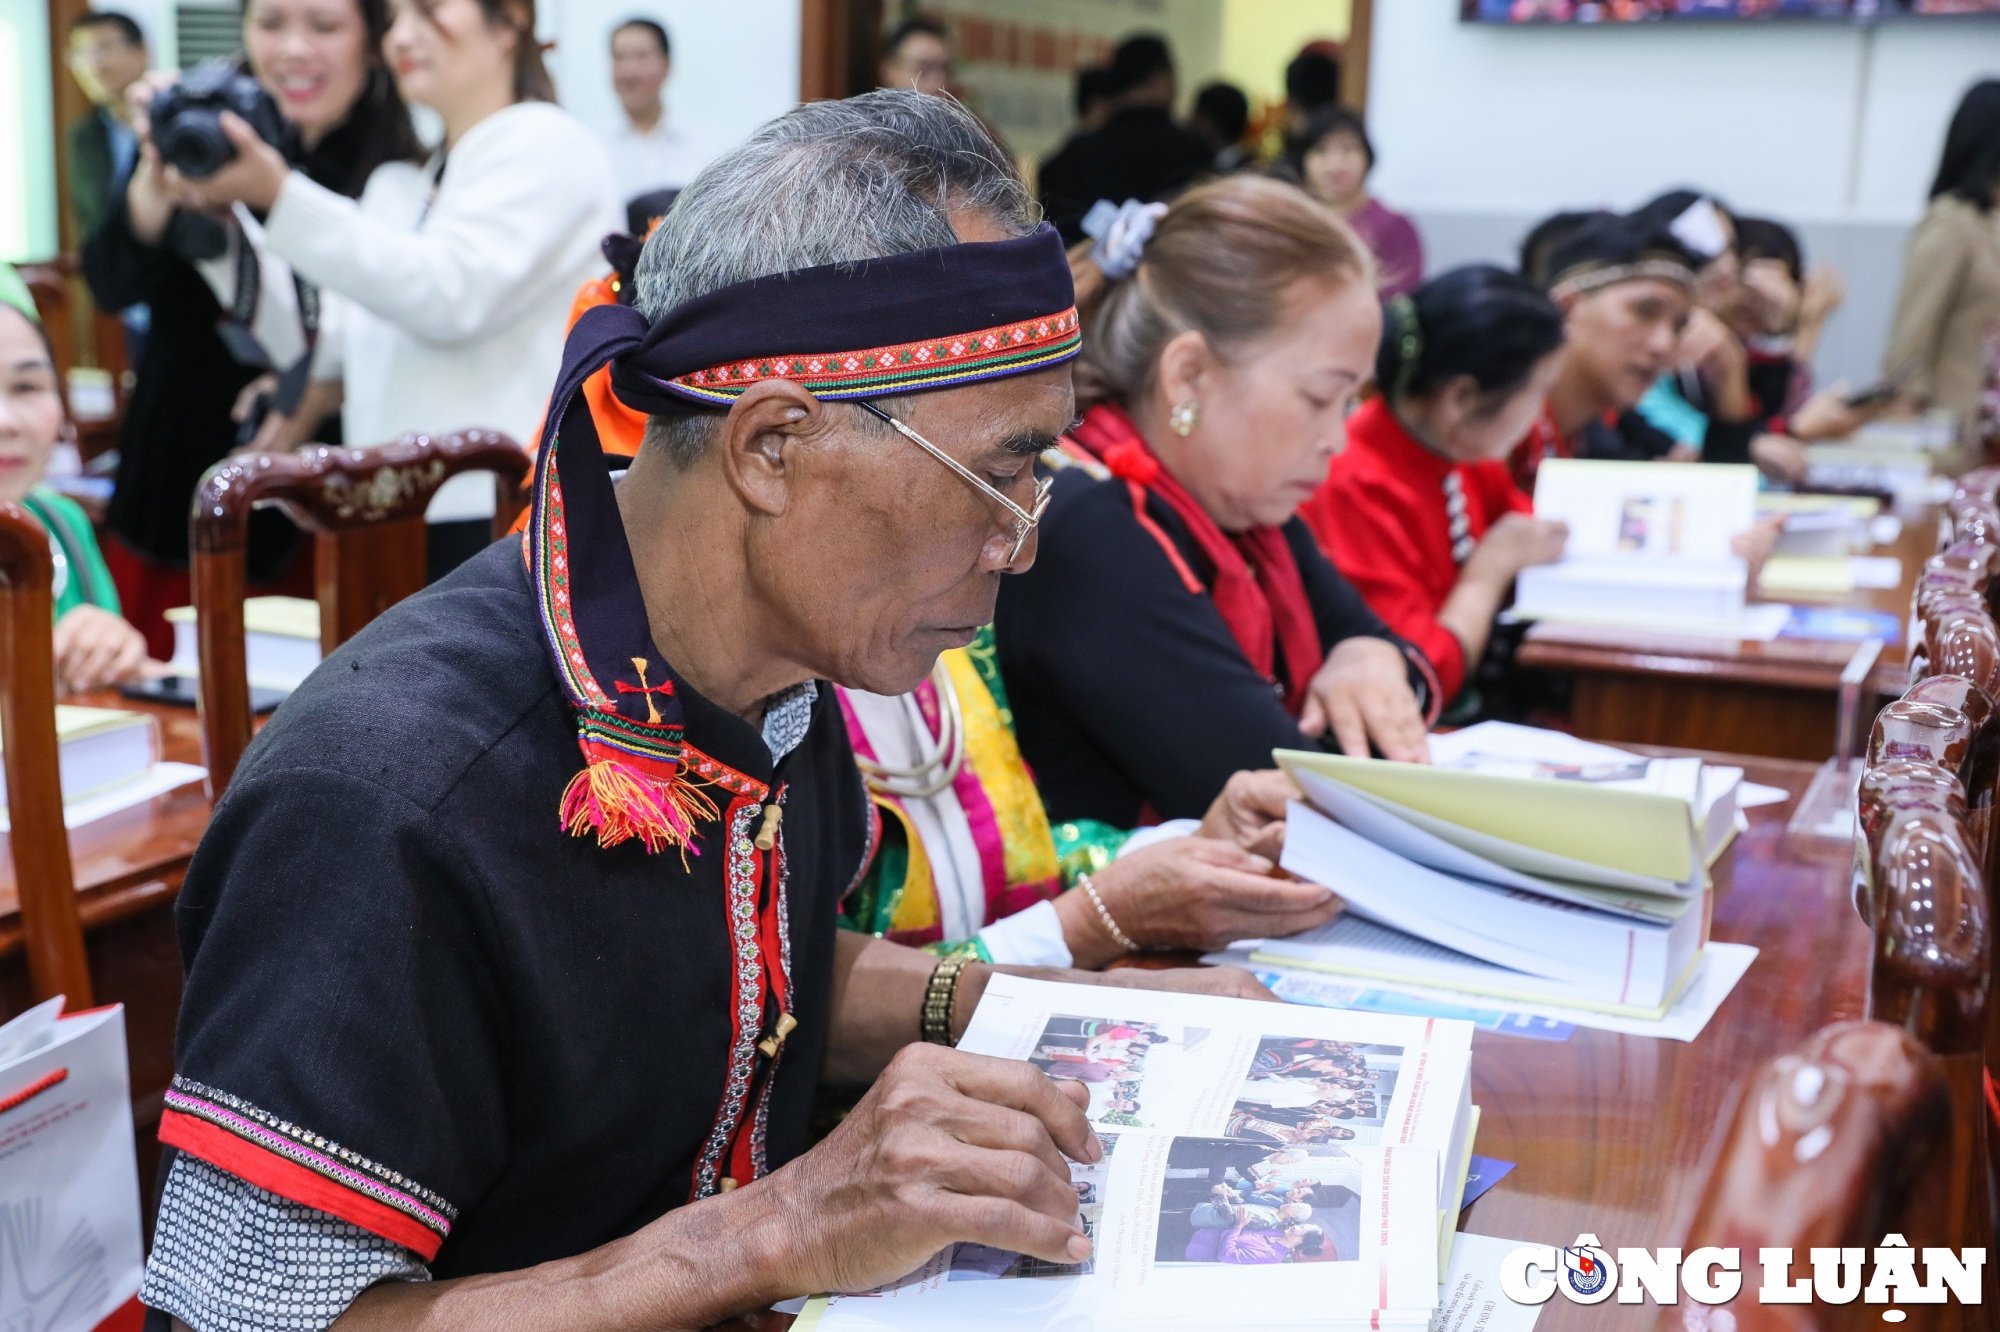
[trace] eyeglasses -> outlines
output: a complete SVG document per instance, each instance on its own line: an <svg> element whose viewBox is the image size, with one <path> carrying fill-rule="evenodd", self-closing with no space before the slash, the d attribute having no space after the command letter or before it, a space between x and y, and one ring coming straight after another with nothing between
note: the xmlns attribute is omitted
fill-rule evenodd
<svg viewBox="0 0 2000 1332"><path fill-rule="evenodd" d="M856 399L853 404L886 423L948 468L987 498L1005 509L1013 518L1014 543L1006 562L1009 567L1015 562L1048 507L1052 477L1038 476L1031 508L1024 508L907 425L871 402Z"/></svg>

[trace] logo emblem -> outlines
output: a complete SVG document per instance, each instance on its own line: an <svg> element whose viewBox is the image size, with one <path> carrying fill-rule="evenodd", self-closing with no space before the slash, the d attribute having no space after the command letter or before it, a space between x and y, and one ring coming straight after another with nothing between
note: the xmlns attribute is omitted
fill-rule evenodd
<svg viewBox="0 0 2000 1332"><path fill-rule="evenodd" d="M1566 1247L1562 1251L1565 1278L1571 1291L1577 1296L1586 1297L1594 1295L1603 1290L1609 1277L1610 1268L1607 1257L1598 1249L1585 1245Z"/></svg>

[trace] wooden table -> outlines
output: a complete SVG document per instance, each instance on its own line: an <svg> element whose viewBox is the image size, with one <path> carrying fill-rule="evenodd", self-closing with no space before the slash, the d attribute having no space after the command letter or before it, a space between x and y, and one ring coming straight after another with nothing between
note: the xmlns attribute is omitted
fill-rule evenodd
<svg viewBox="0 0 2000 1332"><path fill-rule="evenodd" d="M181 963L171 911L194 848L208 825L211 809L203 784L197 782L72 832L70 843L96 1003L123 1002L142 1190L150 1201L150 1182L159 1151L155 1137L163 1092L171 1076L174 1030L181 989ZM11 855L0 855L0 1021L22 1010L32 998L25 966ZM140 703L109 692L64 701L148 713L161 724L163 759L189 763L201 762L197 713L191 708Z"/></svg>
<svg viewBox="0 0 2000 1332"><path fill-rule="evenodd" d="M1848 641L1699 639L1619 628L1545 624L1530 628L1516 658L1517 665L1568 677L1571 683L1570 729L1593 740L1756 754L1818 762L1833 756L1840 675L1859 645ZM1902 511L1903 529L1896 541L1876 553L1895 557L1903 567L1903 578L1894 590L1857 590L1827 605L1907 617L1916 578L1925 559L1935 551L1937 509L1925 507ZM1907 664L1907 644L1896 640L1883 646L1869 699L1901 695Z"/></svg>
<svg viewBox="0 0 2000 1332"><path fill-rule="evenodd" d="M1787 790L1787 802L1748 812L1749 828L1716 866L1715 939L1755 944L1761 953L1698 1039L1685 1043L1578 1029L1568 1042L1554 1043L1481 1032L1474 1037L1473 1099L1484 1111L1474 1151L1517 1167L1461 1215L1459 1230L1507 1239L1561 1246L1591 1232L1608 1248L1680 1246L1705 1181L1711 1151L1753 1066L1792 1048L1822 1025L1863 1015L1870 935L1848 900L1849 845L1787 839L1786 824L1815 768L1793 760L1716 758L1745 767L1750 780ZM1536 1332L1655 1328L1659 1311L1651 1306L1574 1305L1558 1295L1542 1308ZM763 1314L725 1326L771 1332L789 1325L781 1315Z"/></svg>
<svg viewBox="0 0 2000 1332"><path fill-rule="evenodd" d="M1710 1153L1753 1066L1792 1048L1820 1026L1864 1015L1870 934L1849 901L1849 844L1787 839L1786 824L1814 769L1805 763L1746 758L1720 760L1744 765L1750 780L1786 789L1787 803L1749 811L1749 827L1717 866L1713 938L1756 945L1761 953L1703 1033L1692 1044L1580 1030L1560 1045L1478 1032L1474 1039L1473 1096L1484 1112L1475 1151L1518 1163L1517 1168L1463 1214L1460 1229L1520 1241L1564 1245L1588 1231L1609 1248L1679 1246L1705 1180ZM1558 1296L1544 1307L1536 1332L1652 1326L1644 1307L1574 1306Z"/></svg>

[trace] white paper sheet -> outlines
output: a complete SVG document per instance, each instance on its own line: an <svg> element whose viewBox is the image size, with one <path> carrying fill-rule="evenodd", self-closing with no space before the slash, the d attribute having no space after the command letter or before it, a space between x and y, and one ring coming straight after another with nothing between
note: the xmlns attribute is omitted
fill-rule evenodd
<svg viewBox="0 0 2000 1332"><path fill-rule="evenodd" d="M1897 588L1902 582L1902 562L1893 556L1871 556L1851 556L1847 563L1848 576L1855 588L1863 590L1888 590Z"/></svg>
<svg viewBox="0 0 2000 1332"><path fill-rule="evenodd" d="M1710 941L1689 984L1666 1014L1658 1019L1635 1018L1591 1009L1543 1004L1369 978L1367 987L1466 1008L1503 1011L1617 1033L1693 1042L1759 954L1753 945ZM1206 955L1204 962L1283 972L1286 968L1274 962L1250 960L1247 952L1240 949ZM1299 975L1325 980L1329 974L1301 969Z"/></svg>
<svg viewBox="0 0 2000 1332"><path fill-rule="evenodd" d="M1501 1291L1499 1276L1501 1261L1524 1242L1461 1232L1454 1239L1449 1270L1441 1287L1439 1307L1431 1323L1429 1332L1532 1332L1542 1306L1516 1304Z"/></svg>
<svg viewBox="0 0 2000 1332"><path fill-rule="evenodd" d="M1780 788L1744 781L1738 788L1737 800L1739 811L1784 803L1789 797L1787 792Z"/></svg>
<svg viewBox="0 0 2000 1332"><path fill-rule="evenodd" d="M205 768L177 762L159 762L144 776L130 783L66 804L64 810L65 826L72 831L125 810L132 808L205 777ZM0 808L0 834L9 831L11 825L6 811Z"/></svg>

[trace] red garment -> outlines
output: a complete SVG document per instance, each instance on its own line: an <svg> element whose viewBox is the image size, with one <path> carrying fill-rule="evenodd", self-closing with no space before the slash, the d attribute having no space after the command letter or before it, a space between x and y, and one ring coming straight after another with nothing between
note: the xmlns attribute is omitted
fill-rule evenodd
<svg viewBox="0 0 2000 1332"><path fill-rule="evenodd" d="M1510 452L1507 465L1514 483L1523 492L1532 495L1540 463L1548 457L1569 458L1577 456L1576 440L1563 437L1555 425L1551 411L1545 401L1542 411L1526 437Z"/></svg>
<svg viewBox="0 0 2000 1332"><path fill-rule="evenodd" d="M1433 663L1446 699L1459 693L1469 667L1461 642L1436 618L1458 578L1462 560L1454 557L1446 488L1455 475L1465 497L1466 539L1475 544L1506 512L1532 513L1532 500L1514 485L1504 462L1451 463L1418 443L1377 396L1349 418L1347 447L1333 462L1327 481L1300 512L1329 558L1392 630L1415 645Z"/></svg>
<svg viewBox="0 0 2000 1332"><path fill-rule="evenodd" d="M1302 712L1307 688L1326 656L1297 562L1280 528L1263 527L1227 534L1163 466L1123 408L1107 403L1091 408L1071 435L1127 485L1138 522L1153 533L1193 593L1208 591L1238 647L1259 674L1275 679L1278 652L1283 652L1286 711L1295 718ZM1160 501L1179 518L1214 571L1209 589L1186 568L1172 542L1151 523L1144 510L1147 493Z"/></svg>

